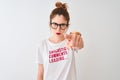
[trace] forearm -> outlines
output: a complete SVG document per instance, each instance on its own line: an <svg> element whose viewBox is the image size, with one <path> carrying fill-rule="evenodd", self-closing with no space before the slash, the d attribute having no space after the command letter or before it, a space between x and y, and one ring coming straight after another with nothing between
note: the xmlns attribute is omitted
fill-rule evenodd
<svg viewBox="0 0 120 80"><path fill-rule="evenodd" d="M43 80L43 76L39 76L38 75L37 80Z"/></svg>
<svg viewBox="0 0 120 80"><path fill-rule="evenodd" d="M43 65L39 65L38 67L38 71L37 80L43 80L43 73L44 75Z"/></svg>

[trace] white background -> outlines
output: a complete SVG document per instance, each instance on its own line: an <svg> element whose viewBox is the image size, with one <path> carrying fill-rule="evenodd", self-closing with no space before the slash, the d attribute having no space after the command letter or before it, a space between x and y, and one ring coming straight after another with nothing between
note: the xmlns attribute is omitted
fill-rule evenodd
<svg viewBox="0 0 120 80"><path fill-rule="evenodd" d="M84 45L85 43L84 49L83 49L78 53L80 54L76 54L76 61L78 77L78 80L120 80L120 41L120 7L120 1L118 0L61 0L64 2L68 3L71 19L70 24L70 28L68 32L72 30L80 31L84 40ZM49 16L52 9L55 8L54 3L58 0L0 0L0 80L35 80L36 78L37 71L36 58L36 47L39 42L39 40L45 37L47 37L50 32L48 24L49 22Z"/></svg>

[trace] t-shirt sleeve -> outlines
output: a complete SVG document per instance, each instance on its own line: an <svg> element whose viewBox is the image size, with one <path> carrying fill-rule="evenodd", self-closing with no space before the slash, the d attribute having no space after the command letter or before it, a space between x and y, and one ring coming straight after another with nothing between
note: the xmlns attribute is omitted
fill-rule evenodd
<svg viewBox="0 0 120 80"><path fill-rule="evenodd" d="M37 47L36 51L37 57L37 61L36 59L37 64L43 64L43 57L42 48L42 44L41 44Z"/></svg>

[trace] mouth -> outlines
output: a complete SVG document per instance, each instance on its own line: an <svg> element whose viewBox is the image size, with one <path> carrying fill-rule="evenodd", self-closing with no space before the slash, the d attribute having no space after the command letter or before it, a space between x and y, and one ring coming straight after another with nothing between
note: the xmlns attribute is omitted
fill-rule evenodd
<svg viewBox="0 0 120 80"><path fill-rule="evenodd" d="M58 32L55 34L59 35L62 34Z"/></svg>

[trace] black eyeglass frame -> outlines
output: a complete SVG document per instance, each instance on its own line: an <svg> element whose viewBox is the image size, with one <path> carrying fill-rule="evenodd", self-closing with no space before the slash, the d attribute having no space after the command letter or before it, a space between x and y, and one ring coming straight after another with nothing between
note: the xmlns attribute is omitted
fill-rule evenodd
<svg viewBox="0 0 120 80"><path fill-rule="evenodd" d="M64 24L66 23L59 24L55 22L50 22L51 28L56 29L57 29L59 25L60 29L64 30L70 25L68 24ZM53 24L57 27L53 27L52 25ZM66 27L63 27L64 26Z"/></svg>

